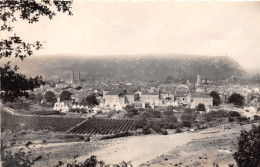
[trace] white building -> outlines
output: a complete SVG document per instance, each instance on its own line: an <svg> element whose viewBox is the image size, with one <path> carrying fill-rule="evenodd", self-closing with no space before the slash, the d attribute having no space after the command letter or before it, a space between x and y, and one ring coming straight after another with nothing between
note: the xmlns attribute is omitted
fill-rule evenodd
<svg viewBox="0 0 260 167"><path fill-rule="evenodd" d="M64 113L68 112L72 107L72 103L69 101L62 101L61 103L60 98L57 98L57 101L54 105L53 110L56 110L61 112Z"/></svg>

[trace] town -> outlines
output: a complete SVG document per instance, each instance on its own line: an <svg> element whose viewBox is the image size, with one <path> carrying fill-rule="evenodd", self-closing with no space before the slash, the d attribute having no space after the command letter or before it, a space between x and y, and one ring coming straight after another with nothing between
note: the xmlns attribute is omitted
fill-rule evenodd
<svg viewBox="0 0 260 167"><path fill-rule="evenodd" d="M82 83L80 73L79 71L76 75L73 70L71 76L71 80L63 81L59 78L58 81L52 81L41 87L36 89L34 91L32 96L41 95L42 99L40 101L41 104L47 103L53 105L53 110L68 114L74 112L78 109L83 114L103 112L108 112L112 110L119 111L124 110L127 105L130 105L137 109L142 108L149 108L163 110L169 106L177 107L180 106L186 108L196 109L202 105L201 112L208 112L212 110L216 110L222 108L229 108L230 105L224 105L229 103L228 98L235 93L239 94L243 97L244 101L242 105L244 109L243 115L251 115L258 114L260 106L260 87L257 85L245 85L235 84L229 81L235 79L231 78L229 80L215 82L210 81L198 74L195 82L190 82L188 79L186 84L163 83L155 82L141 83L119 82L107 82L107 83L95 81L91 82L83 81ZM216 105L213 104L213 97L210 92L216 92L220 99L220 103ZM63 100L59 100L62 98L61 95L67 92L68 96ZM86 101L86 97L90 97L90 101ZM222 104L221 107L217 105Z"/></svg>
<svg viewBox="0 0 260 167"><path fill-rule="evenodd" d="M168 83L156 81L145 82L109 81L88 81L81 77L80 71L71 71L70 80L64 80L57 76L45 81L45 85L28 92L28 97L21 97L14 102L7 102L3 108L2 118L1 126L4 138L15 151L23 144L27 145L29 139L34 148L40 145L46 152L50 151L47 155L43 155L41 150L35 149L34 154L44 158L36 164L46 166L57 164L59 159L63 159L64 155L53 150L48 146L56 143L87 142L71 147L65 146L77 157L76 161L82 161L84 157L89 156L93 153L109 164L114 164L123 161L130 161L133 166L149 166L153 164L157 166L166 166L161 161L168 161L168 165L174 164L178 166L187 165L212 165L210 160L193 163L185 162L185 156L181 156L177 165L175 159L171 160L147 156L138 161L134 159L141 156L145 153L149 155L152 151L146 148L153 147L157 155L164 153L168 146L156 141L155 137L164 140L163 136L168 135L167 143L175 147L181 144L180 140L189 143L193 140L207 139L204 143L210 144L214 141L214 145L206 147L205 155L213 151L212 157L205 157L219 164L235 164L234 159L229 157L231 152L226 152L222 159L217 160L218 147L225 147L231 150L236 148L234 141L241 128L247 128L260 121L260 87L256 84L247 85L239 83L237 78L233 77L225 80L211 81L199 74L196 76L196 80L188 80L184 83ZM118 150L114 148L105 146L116 139L124 144L125 136L131 144L126 148L119 150L121 154L125 151L131 152L132 147L142 148L140 152L134 154L129 157L124 156L116 160L112 158L118 156L117 152L103 156L101 151L94 152L90 151L92 147L98 150L97 145L106 150ZM196 149L200 149L202 155L203 145L194 142L189 150L189 160L196 154ZM150 138L149 146L140 147L141 142ZM224 135L228 137L224 145L219 141L215 141L218 137L225 139ZM177 138L177 143L170 139L173 134ZM66 160L67 164L72 161L71 156ZM84 150L78 149L83 145L87 146ZM65 149L56 144L58 149ZM188 135L184 141L183 136ZM118 143L114 146L121 147ZM158 143L161 147L156 147ZM151 162L147 161L153 159Z"/></svg>

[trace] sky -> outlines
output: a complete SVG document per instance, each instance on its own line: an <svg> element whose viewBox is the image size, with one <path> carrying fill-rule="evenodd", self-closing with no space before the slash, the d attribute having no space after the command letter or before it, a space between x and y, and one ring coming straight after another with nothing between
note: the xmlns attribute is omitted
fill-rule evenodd
<svg viewBox="0 0 260 167"><path fill-rule="evenodd" d="M155 54L159 56L165 54L185 54L215 56L223 56L227 55L233 58L237 61L245 68L260 68L260 2L155 2L98 2L76 1L72 7L73 17L66 14L59 14L51 20L47 18L41 18L39 22L34 24L29 24L23 20L16 23L14 31L27 41L34 41L39 40L43 42L44 46L43 50L35 52L38 55L57 55L61 56L66 54L81 55L85 56L92 55L100 55L104 56L119 55L123 56L132 55L136 55Z"/></svg>

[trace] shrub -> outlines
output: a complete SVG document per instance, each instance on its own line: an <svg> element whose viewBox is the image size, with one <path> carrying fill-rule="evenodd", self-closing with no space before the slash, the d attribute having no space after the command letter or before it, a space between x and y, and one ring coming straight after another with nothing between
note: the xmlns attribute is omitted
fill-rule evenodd
<svg viewBox="0 0 260 167"><path fill-rule="evenodd" d="M187 127L189 127L190 129L191 125L191 122L189 121L183 121L182 124L182 126Z"/></svg>
<svg viewBox="0 0 260 167"><path fill-rule="evenodd" d="M152 134L151 133L150 127L146 126L142 129L142 134L146 134L144 135L148 134Z"/></svg>
<svg viewBox="0 0 260 167"><path fill-rule="evenodd" d="M230 111L229 114L231 117L240 117L241 116L240 113L239 113L235 111Z"/></svg>
<svg viewBox="0 0 260 167"><path fill-rule="evenodd" d="M162 135L168 135L168 134L167 130L163 130L162 133Z"/></svg>
<svg viewBox="0 0 260 167"><path fill-rule="evenodd" d="M185 109L184 113L182 114L181 119L184 124L188 126L190 126L191 123L195 121L197 116L194 110L190 109L186 108L188 109Z"/></svg>
<svg viewBox="0 0 260 167"><path fill-rule="evenodd" d="M56 99L55 94L51 91L47 91L44 96L44 99L48 102L54 102Z"/></svg>
<svg viewBox="0 0 260 167"><path fill-rule="evenodd" d="M110 139L118 138L130 136L133 134L129 132L122 132L124 133L120 133L113 135L102 137L101 140Z"/></svg>
<svg viewBox="0 0 260 167"><path fill-rule="evenodd" d="M138 114L138 110L134 108L132 108L128 110L128 113L132 113L133 115L137 115Z"/></svg>
<svg viewBox="0 0 260 167"><path fill-rule="evenodd" d="M252 129L249 131L242 131L238 139L238 148L237 152L235 152L233 156L237 163L238 167L250 167L248 166L255 167L260 166L260 126L258 126L252 125Z"/></svg>
<svg viewBox="0 0 260 167"><path fill-rule="evenodd" d="M233 103L235 105L239 106L243 106L245 102L245 98L241 95L236 93L233 93L228 99L228 103Z"/></svg>
<svg viewBox="0 0 260 167"><path fill-rule="evenodd" d="M210 94L210 95L213 99L213 104L214 106L218 106L221 102L220 96L219 95L216 91L212 91Z"/></svg>
<svg viewBox="0 0 260 167"><path fill-rule="evenodd" d="M60 97L60 101L68 100L72 99L71 98L72 93L69 91L65 90L61 92Z"/></svg>
<svg viewBox="0 0 260 167"><path fill-rule="evenodd" d="M234 118L230 117L228 117L228 121L230 122L234 122L236 120Z"/></svg>
<svg viewBox="0 0 260 167"><path fill-rule="evenodd" d="M196 108L197 111L206 111L206 108L204 104L203 103L199 103L197 107Z"/></svg>
<svg viewBox="0 0 260 167"><path fill-rule="evenodd" d="M177 128L175 133L182 133L181 127L180 129L179 127Z"/></svg>
<svg viewBox="0 0 260 167"><path fill-rule="evenodd" d="M90 95L85 98L85 102L89 105L98 105L99 104L95 95Z"/></svg>

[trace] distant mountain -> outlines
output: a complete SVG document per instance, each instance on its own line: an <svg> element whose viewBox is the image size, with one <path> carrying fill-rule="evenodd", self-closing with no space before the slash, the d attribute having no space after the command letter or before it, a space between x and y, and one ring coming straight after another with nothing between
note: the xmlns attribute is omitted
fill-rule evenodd
<svg viewBox="0 0 260 167"><path fill-rule="evenodd" d="M210 80L226 79L232 76L241 77L247 73L244 70L236 61L229 57L225 56L212 57L212 56L174 56L168 55L169 56L152 55L154 56L126 57L112 56L108 58L99 57L91 58L72 56L58 56L54 57L46 56L42 56L26 58L23 62L16 60L11 63L16 64L20 67L20 72L24 72L28 75L41 75L45 77L59 76L63 79L69 79L73 70L74 70L76 75L80 71L82 78L89 80L113 80L144 81L159 80L164 81L167 79L173 81L185 81L188 79L194 82L196 78L197 74L201 74L202 78L206 78Z"/></svg>

